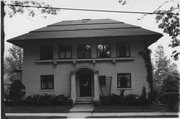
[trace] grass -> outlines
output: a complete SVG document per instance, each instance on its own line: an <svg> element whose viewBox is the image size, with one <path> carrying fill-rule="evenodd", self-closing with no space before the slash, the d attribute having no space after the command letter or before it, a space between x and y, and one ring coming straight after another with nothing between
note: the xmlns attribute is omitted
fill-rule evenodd
<svg viewBox="0 0 180 119"><path fill-rule="evenodd" d="M139 105L135 106L119 105L112 105L114 106L110 105L104 105L102 106L94 106L94 112L167 112L167 108L165 106L161 105Z"/></svg>
<svg viewBox="0 0 180 119"><path fill-rule="evenodd" d="M70 106L5 106L5 113L66 113L70 111L68 110L72 107Z"/></svg>

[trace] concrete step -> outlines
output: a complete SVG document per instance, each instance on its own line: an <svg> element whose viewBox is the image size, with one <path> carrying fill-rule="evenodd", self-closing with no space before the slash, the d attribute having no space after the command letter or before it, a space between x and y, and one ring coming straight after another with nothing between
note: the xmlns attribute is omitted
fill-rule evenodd
<svg viewBox="0 0 180 119"><path fill-rule="evenodd" d="M76 100L76 104L84 104L93 103L93 98L91 97L78 97Z"/></svg>

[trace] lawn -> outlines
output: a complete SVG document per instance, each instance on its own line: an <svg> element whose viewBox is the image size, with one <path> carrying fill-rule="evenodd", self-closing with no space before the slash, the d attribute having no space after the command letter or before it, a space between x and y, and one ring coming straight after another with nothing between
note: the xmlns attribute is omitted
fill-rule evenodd
<svg viewBox="0 0 180 119"><path fill-rule="evenodd" d="M119 105L106 105L102 106L94 106L94 112L167 112L167 108L165 106L161 105L139 105L135 106Z"/></svg>
<svg viewBox="0 0 180 119"><path fill-rule="evenodd" d="M68 110L72 107L70 106L5 106L5 113L65 113L70 111Z"/></svg>

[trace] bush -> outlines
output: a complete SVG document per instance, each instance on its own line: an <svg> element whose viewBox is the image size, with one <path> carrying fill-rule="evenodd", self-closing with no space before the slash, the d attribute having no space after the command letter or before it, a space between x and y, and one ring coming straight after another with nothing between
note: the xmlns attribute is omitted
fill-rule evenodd
<svg viewBox="0 0 180 119"><path fill-rule="evenodd" d="M171 111L178 111L179 99L179 93L177 92L168 92L164 94L159 97L159 101L163 104L167 105L170 112Z"/></svg>
<svg viewBox="0 0 180 119"><path fill-rule="evenodd" d="M67 97L63 95L59 95L59 96L45 94L43 95L38 95L28 96L25 100L26 104L31 105L72 105L72 100Z"/></svg>
<svg viewBox="0 0 180 119"><path fill-rule="evenodd" d="M22 91L26 88L25 87L22 83L21 81L17 80L16 80L14 81L13 82L10 87L9 94L8 98L14 101L18 101L23 100L21 99L25 96L25 92Z"/></svg>
<svg viewBox="0 0 180 119"><path fill-rule="evenodd" d="M128 105L137 105L139 101L138 102L139 97L138 96L133 94L130 94L126 96L125 99L125 103Z"/></svg>

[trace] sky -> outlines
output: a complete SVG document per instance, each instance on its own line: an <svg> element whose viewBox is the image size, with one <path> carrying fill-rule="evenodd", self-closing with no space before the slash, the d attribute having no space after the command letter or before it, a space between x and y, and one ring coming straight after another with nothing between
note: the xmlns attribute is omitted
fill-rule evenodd
<svg viewBox="0 0 180 119"><path fill-rule="evenodd" d="M158 25L155 20L155 15L148 15L144 16L143 14L133 14L115 13L111 13L91 12L77 11L69 10L71 11L65 10L60 10L57 15L53 16L54 15L47 15L47 18L44 18L40 13L39 15L37 11L37 15L35 17L31 17L26 14L28 13L22 14L16 14L14 17L10 18L6 14L5 19L5 38L6 40L26 33L33 30L47 26L47 25L66 20L70 20L91 19L104 19L109 18L115 20L142 27L143 28L155 31L161 33L163 33L162 30L158 28ZM121 5L118 1L119 0L38 0L38 2L43 2L49 4L53 7L60 7L86 9L114 10L123 11L152 12L158 8L159 6L165 2L165 0L127 0L127 1L125 5ZM167 46L170 44L170 38L167 34L162 34L165 35L155 43L149 47L152 51L154 53L155 48L156 50L157 45L162 45L164 46L166 55L170 58L173 49ZM171 0L168 3L163 5L162 9L167 9L171 6L175 5L178 1L179 0ZM5 53L7 56L7 52L11 45L11 44L6 42L5 45ZM178 69L180 72L180 60L179 60L174 63L178 64ZM9 1L11 0L6 0ZM142 19L140 20L137 19Z"/></svg>

